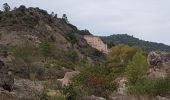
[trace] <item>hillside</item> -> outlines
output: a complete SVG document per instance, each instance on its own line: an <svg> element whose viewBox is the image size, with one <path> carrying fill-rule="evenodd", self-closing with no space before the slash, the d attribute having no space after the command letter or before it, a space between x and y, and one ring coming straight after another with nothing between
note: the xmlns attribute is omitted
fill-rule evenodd
<svg viewBox="0 0 170 100"><path fill-rule="evenodd" d="M66 21L68 19L58 18L56 16L48 14L47 11L38 8L34 8L30 7L31 8L27 8L24 6L20 6L20 7L8 12L0 12L0 45L2 50L1 51L5 50L9 50L13 47L19 45L28 45L36 47L39 47L40 44L45 42L49 42L54 45L55 48L62 52L63 51L67 51L71 49L74 49L79 55L84 57L84 58L88 57L93 60L96 59L100 60L100 55L95 55L96 51L96 50L90 47L83 38L83 34L91 34L86 30L78 30L75 26L71 24Z"/></svg>
<svg viewBox="0 0 170 100"><path fill-rule="evenodd" d="M80 30L75 26L70 23L65 13L61 19L54 12L50 14L46 11L38 8L31 7L27 8L23 5L18 8L10 9L9 5L6 3L3 5L4 11L0 11L0 100L116 100L120 98L122 100L138 100L135 98L140 98L143 100L151 100L152 97L157 100L157 96L169 97L170 93L170 80L168 72L170 61L169 53L162 52L151 52L148 57L150 58L148 61L147 55L140 49L136 47L127 45L136 45L145 49L148 51L153 50L160 50L169 51L169 46L162 44L144 41L138 39L128 35L114 35L107 37L101 37L110 47L115 45L107 55L93 48L93 44L87 43L84 35L93 35L87 30ZM157 79L152 80L148 79L148 74L151 68L159 68L163 70L165 77L160 73L161 77L166 79L156 80ZM107 47L97 36L91 40L96 42L95 46L98 46L103 49ZM149 73L151 76L155 75L154 71L158 71L154 69L153 73ZM145 99L145 95L149 97Z"/></svg>
<svg viewBox="0 0 170 100"><path fill-rule="evenodd" d="M151 42L147 41L141 40L132 36L125 34L113 34L115 35L107 36L103 36L101 37L104 42L108 44L109 47L111 47L118 44L121 44L134 45L139 47L142 48L148 52L151 51L170 51L170 46L160 43Z"/></svg>
<svg viewBox="0 0 170 100"><path fill-rule="evenodd" d="M54 80L58 79L63 78L66 72L75 71L78 67L83 66L87 63L90 64L100 64L104 58L104 54L88 45L86 41L82 36L86 34L92 34L87 30L79 30L73 25L69 23L66 14L62 18L58 18L57 15L52 14L48 14L47 11L37 8L32 7L28 8L22 5L18 8L12 10L6 11L0 11L0 61L3 62L0 66L0 71L3 71L1 67L4 67L5 71L6 77L12 77L8 73L8 71L12 72L15 78L14 93L17 98L24 100L28 97L27 94L31 95L28 100L32 99L39 100L35 98L38 94L34 94L39 87L33 84L30 80L37 80L38 84L43 80ZM9 79L3 79L0 77L0 90L3 86L2 82ZM30 86L35 88L31 90L27 89L23 89L27 86L22 85L22 83L26 85L30 88ZM3 91L0 91L0 97L4 97ZM41 89L45 87L40 84ZM8 86L10 84L5 83L5 86ZM11 95L8 91L6 95ZM2 76L4 72L0 75ZM20 80L20 78L25 80ZM44 91L41 91L40 94ZM14 82L14 80L10 81ZM9 99L3 98L7 100Z"/></svg>

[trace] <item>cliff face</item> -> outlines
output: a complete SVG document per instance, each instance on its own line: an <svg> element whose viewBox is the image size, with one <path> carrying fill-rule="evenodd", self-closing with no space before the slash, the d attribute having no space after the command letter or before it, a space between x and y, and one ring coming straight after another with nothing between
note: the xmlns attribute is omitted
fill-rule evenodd
<svg viewBox="0 0 170 100"><path fill-rule="evenodd" d="M94 48L95 48L100 51L106 54L108 54L109 51L108 50L107 45L103 43L103 41L99 38L101 37L89 35L85 35L84 38L87 42L88 44Z"/></svg>

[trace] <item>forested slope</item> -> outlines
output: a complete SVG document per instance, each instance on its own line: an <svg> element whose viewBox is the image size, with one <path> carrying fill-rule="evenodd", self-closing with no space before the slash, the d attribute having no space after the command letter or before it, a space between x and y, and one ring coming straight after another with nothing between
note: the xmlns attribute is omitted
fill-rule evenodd
<svg viewBox="0 0 170 100"><path fill-rule="evenodd" d="M114 45L121 44L134 45L142 48L148 52L151 51L156 51L154 50L159 51L170 51L170 46L160 43L151 42L147 41L141 40L132 36L125 34L112 34L114 35L107 36L103 36L101 37L104 42L108 44L109 48L110 47Z"/></svg>

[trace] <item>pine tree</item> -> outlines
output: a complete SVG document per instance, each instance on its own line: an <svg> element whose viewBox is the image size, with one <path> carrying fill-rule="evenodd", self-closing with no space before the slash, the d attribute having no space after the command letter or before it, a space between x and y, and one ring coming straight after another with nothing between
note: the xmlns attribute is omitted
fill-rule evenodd
<svg viewBox="0 0 170 100"><path fill-rule="evenodd" d="M4 3L3 6L4 11L6 12L10 11L10 5L9 7L8 3Z"/></svg>

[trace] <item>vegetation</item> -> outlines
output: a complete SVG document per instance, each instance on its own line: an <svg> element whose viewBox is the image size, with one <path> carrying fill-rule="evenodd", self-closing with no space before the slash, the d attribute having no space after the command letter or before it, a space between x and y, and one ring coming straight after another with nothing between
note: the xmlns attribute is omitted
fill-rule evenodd
<svg viewBox="0 0 170 100"><path fill-rule="evenodd" d="M16 67L12 69L16 71L16 73L19 73L25 76L26 77L30 78L30 79L34 77L32 76L43 76L41 72L42 71L43 71L42 65L41 67L40 64L38 68L36 61L37 63L39 59L39 56L37 52L36 53L36 48L29 46L17 46L12 49L13 54L12 54L14 58L13 60L13 64L15 64L14 66ZM36 74L40 74L38 75Z"/></svg>
<svg viewBox="0 0 170 100"><path fill-rule="evenodd" d="M46 59L52 56L53 54L53 48L52 44L48 42L43 42L45 43L41 43L40 46L40 51L41 53L45 58Z"/></svg>
<svg viewBox="0 0 170 100"><path fill-rule="evenodd" d="M63 14L62 18L66 23L70 23L69 22L67 18L67 15L65 14Z"/></svg>
<svg viewBox="0 0 170 100"><path fill-rule="evenodd" d="M108 98L109 94L110 95L114 90L115 92L116 86L114 82L114 79L112 75L109 70L111 70L110 69L104 66L100 66L90 65L88 64L80 69L80 74L74 78L72 83L71 83L67 86L62 87L62 86L54 81L48 82L46 85L46 90L47 90L51 89L56 91L60 91L60 92L66 99L67 100L79 100L83 98L84 97L92 95L100 96ZM46 97L50 98L47 96L46 96ZM46 93L47 94L48 90ZM49 99L52 100L54 99Z"/></svg>
<svg viewBox="0 0 170 100"><path fill-rule="evenodd" d="M10 5L9 7L8 3L4 3L3 6L4 11L6 12L10 11Z"/></svg>
<svg viewBox="0 0 170 100"><path fill-rule="evenodd" d="M125 34L115 34L117 35L105 36L101 37L104 42L108 44L109 47L111 47L115 45L122 44L133 46L138 46L138 47L143 49L147 52L154 51L170 51L170 46L160 43L156 43L147 41L144 41L129 35Z"/></svg>
<svg viewBox="0 0 170 100"><path fill-rule="evenodd" d="M127 77L129 81L129 93L136 95L152 95L154 96L159 95L163 96L166 95L170 95L170 79L151 80L147 80L146 75L147 77L148 66L145 52L141 48L147 51L156 50L160 50L169 51L169 46L164 45L140 40L131 36L125 35L114 35L107 37L102 37L105 42L110 46L110 53L107 55L102 54L101 52L89 46L83 38L82 39L83 35L91 35L88 30L79 30L74 26L68 23L68 20L66 14L64 14L62 19L55 16L53 12L51 15L47 13L47 11L36 8L27 8L23 5L11 11L9 5L5 4L4 7L4 12L0 12L0 28L2 31L0 36L10 37L11 40L7 41L3 40L2 45L0 49L6 52L3 52L3 57L12 59L11 65L9 66L17 77L22 78L26 78L34 81L38 80L42 80L45 82L44 89L45 89L41 100L80 100L84 97L93 95L108 98L115 91L118 85L115 83L115 79L122 77ZM71 71L75 71L75 70L80 72L72 81L69 85L63 86L56 80L64 77L65 73ZM51 91L56 94L51 96Z"/></svg>
<svg viewBox="0 0 170 100"><path fill-rule="evenodd" d="M75 34L76 33L67 33L65 34L66 36L67 41L68 40L73 44L75 44L77 41Z"/></svg>
<svg viewBox="0 0 170 100"><path fill-rule="evenodd" d="M135 95L143 95L156 96L160 95L158 96L168 96L170 93L170 87L169 89L170 83L170 78L168 77L164 79L150 80L149 80L146 78L148 70L148 66L146 58L142 53L138 52L133 56L133 57L131 61L129 61L129 62L126 69L125 70L125 74L127 77L129 81L129 85L130 85L128 90L130 94Z"/></svg>
<svg viewBox="0 0 170 100"><path fill-rule="evenodd" d="M79 61L79 57L76 51L72 50L69 50L66 54L67 58L72 62L75 63Z"/></svg>
<svg viewBox="0 0 170 100"><path fill-rule="evenodd" d="M104 66L87 65L85 67L80 70L80 74L75 78L74 82L80 86L83 91L84 94L87 93L86 95L93 95L107 97L111 92L115 90L115 85L113 81L114 80L113 76L114 77L110 72L109 69L110 71L110 69Z"/></svg>
<svg viewBox="0 0 170 100"><path fill-rule="evenodd" d="M65 96L62 94L62 88L57 81L47 81L46 83L45 81L44 92L42 96L41 95L41 100L66 100Z"/></svg>
<svg viewBox="0 0 170 100"><path fill-rule="evenodd" d="M147 73L148 69L149 69L146 57L141 53L137 52L133 57L131 61L130 60L125 70L125 74L126 74L129 81L129 83L134 84L138 81L142 79L143 77L144 79L144 77Z"/></svg>
<svg viewBox="0 0 170 100"><path fill-rule="evenodd" d="M90 31L86 29L84 30L80 30L79 34L80 33L82 35L93 35L89 32Z"/></svg>
<svg viewBox="0 0 170 100"><path fill-rule="evenodd" d="M115 76L119 76L123 74L124 74L125 70L125 67L126 69L128 63L133 57L137 52L141 52L141 50L139 48L135 47L129 47L131 46L120 44L122 45L119 45L115 46L110 49L110 53L109 53L107 58L106 65L110 67L112 70L113 68L113 73L117 75Z"/></svg>
<svg viewBox="0 0 170 100"><path fill-rule="evenodd" d="M141 95L145 95L156 96L160 95L158 96L166 96L170 95L170 79L168 78L166 79L150 80L141 80L139 81L134 85L129 88L129 92L130 94Z"/></svg>

